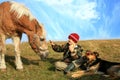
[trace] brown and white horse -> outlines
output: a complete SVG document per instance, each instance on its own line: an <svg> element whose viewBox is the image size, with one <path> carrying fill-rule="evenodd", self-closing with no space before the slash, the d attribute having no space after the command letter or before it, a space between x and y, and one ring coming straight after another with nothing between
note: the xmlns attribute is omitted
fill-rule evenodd
<svg viewBox="0 0 120 80"><path fill-rule="evenodd" d="M15 59L16 69L23 69L22 63L20 55L21 51L20 53L20 42L22 35L22 33L24 33L28 36L30 45L32 48L40 57L42 59L46 58L49 52L48 49L48 47L46 42L45 31L43 27L44 26L40 24L34 17L29 10L29 9L24 6L24 5L11 1L12 2L4 2L0 4L0 69L6 69L5 58L6 49L5 44L5 40L8 38L12 38L13 42L14 42L15 50L16 56L15 54Z"/></svg>

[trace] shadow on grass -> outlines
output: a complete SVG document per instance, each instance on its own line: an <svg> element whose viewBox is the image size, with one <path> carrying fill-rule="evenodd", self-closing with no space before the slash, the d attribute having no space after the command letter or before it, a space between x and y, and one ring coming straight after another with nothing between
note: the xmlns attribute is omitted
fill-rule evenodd
<svg viewBox="0 0 120 80"><path fill-rule="evenodd" d="M53 64L57 61L60 61L61 59L50 58L46 58L48 59L44 61L46 61L52 64Z"/></svg>
<svg viewBox="0 0 120 80"><path fill-rule="evenodd" d="M6 55L5 57L5 61L14 68L16 68L15 63L15 56ZM35 65L39 65L39 60L35 61L33 59L33 61L21 56L21 61L22 59L23 64L28 65L32 65L30 64Z"/></svg>
<svg viewBox="0 0 120 80"><path fill-rule="evenodd" d="M61 59L50 58L46 58L48 59L44 61L52 64L51 65L48 69L50 71L55 71L55 67L54 63L57 61L60 61Z"/></svg>
<svg viewBox="0 0 120 80"><path fill-rule="evenodd" d="M41 61L43 60L30 60L27 58L21 56L21 59L24 65L35 65L39 66L40 62ZM5 55L5 61L15 69L16 68L15 63L15 56L7 55ZM54 71L55 69L54 64L55 62L60 60L61 59L48 58L45 60L42 61L45 62L51 63L51 65L49 69L47 70Z"/></svg>
<svg viewBox="0 0 120 80"><path fill-rule="evenodd" d="M114 78L106 77L102 75L97 74L93 74L91 75L84 75L78 78L69 78L69 80L120 80L120 78Z"/></svg>

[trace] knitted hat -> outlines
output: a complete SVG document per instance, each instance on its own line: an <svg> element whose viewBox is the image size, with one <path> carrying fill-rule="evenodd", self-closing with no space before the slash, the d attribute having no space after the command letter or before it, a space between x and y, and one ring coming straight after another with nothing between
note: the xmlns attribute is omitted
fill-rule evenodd
<svg viewBox="0 0 120 80"><path fill-rule="evenodd" d="M72 39L76 44L79 40L79 35L76 33L71 33L68 37L68 39Z"/></svg>

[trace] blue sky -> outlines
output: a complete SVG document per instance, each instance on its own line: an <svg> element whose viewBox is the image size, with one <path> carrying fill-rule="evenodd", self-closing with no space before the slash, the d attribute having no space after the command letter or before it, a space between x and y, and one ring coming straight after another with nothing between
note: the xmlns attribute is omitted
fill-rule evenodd
<svg viewBox="0 0 120 80"><path fill-rule="evenodd" d="M120 39L120 0L28 0L12 0L18 2L19 2L23 4L27 7L29 8L32 13L40 23L43 23L47 33L47 40L59 40L59 41L63 40L67 40L67 37L70 33L75 32L79 34L81 40L85 40L104 39ZM27 41L27 36L25 35L23 35L22 41ZM7 1L5 0L0 0L0 2ZM9 40L8 41L9 43Z"/></svg>

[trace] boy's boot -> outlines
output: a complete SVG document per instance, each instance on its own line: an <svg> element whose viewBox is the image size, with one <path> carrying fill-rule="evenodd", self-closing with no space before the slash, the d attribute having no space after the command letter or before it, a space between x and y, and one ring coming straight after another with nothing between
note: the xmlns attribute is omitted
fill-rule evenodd
<svg viewBox="0 0 120 80"><path fill-rule="evenodd" d="M74 70L75 65L72 63L70 63L64 70L64 74L65 74L69 73L73 68Z"/></svg>

